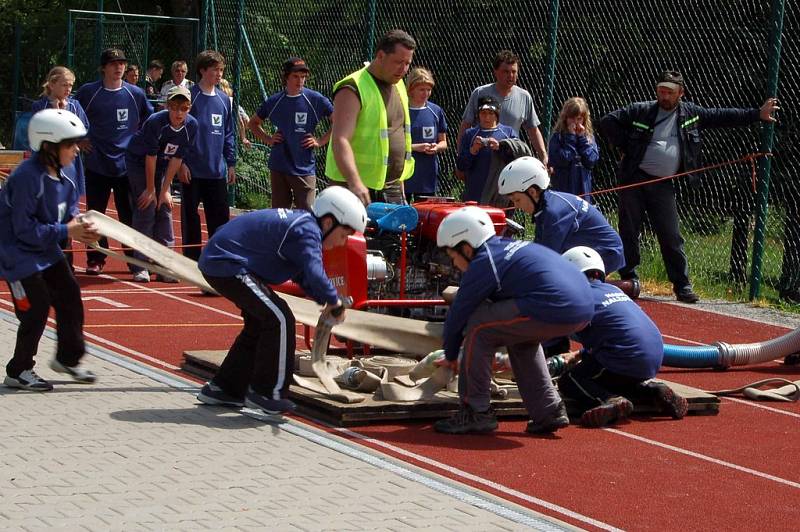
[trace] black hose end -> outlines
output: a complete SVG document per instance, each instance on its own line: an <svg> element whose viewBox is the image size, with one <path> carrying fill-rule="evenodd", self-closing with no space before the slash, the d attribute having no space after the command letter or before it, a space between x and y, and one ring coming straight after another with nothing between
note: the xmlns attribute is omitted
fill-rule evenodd
<svg viewBox="0 0 800 532"><path fill-rule="evenodd" d="M791 365L793 366L800 365L800 352L796 353L795 353L787 355L784 360L784 364L787 365Z"/></svg>

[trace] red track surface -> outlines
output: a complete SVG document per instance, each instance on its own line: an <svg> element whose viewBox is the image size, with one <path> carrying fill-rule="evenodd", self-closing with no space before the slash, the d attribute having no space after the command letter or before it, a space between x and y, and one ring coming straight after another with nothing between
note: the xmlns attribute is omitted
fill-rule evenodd
<svg viewBox="0 0 800 532"><path fill-rule="evenodd" d="M502 421L498 432L489 436L448 436L435 433L429 423L388 424L333 431L373 448L585 528L720 530L756 529L795 530L800 518L800 464L797 438L800 433L800 406L796 403L755 403L724 399L718 416L690 416L681 421L638 418L609 430L591 430L572 426L547 439L525 436L523 421ZM123 264L110 260L103 277L79 276L85 302L87 340L124 355L177 372L185 349L227 349L241 324L235 307L224 299L204 296L194 287L153 283L145 285L133 283ZM653 301L642 301L642 306L660 327L667 343L708 343L718 340L736 343L759 341L785 333L787 329ZM800 369L773 362L725 371L664 369L660 377L705 389L733 387L771 376L800 380ZM0 302L10 310L9 292L3 291ZM84 264L80 252L75 263Z"/></svg>

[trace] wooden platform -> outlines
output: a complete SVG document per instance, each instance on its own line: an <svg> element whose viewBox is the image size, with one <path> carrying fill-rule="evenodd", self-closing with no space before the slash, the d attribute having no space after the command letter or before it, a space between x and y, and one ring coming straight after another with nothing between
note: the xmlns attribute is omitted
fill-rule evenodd
<svg viewBox="0 0 800 532"><path fill-rule="evenodd" d="M290 396L298 405L299 412L309 417L340 426L351 426L377 422L443 418L455 413L458 408L458 400L456 394L444 392L434 400L414 402L393 402L373 399L371 394L364 394L365 399L362 403L346 404L335 401L315 392L293 385L290 389ZM689 404L689 415L717 415L720 402L718 397L706 393L701 390L673 382L663 381L677 393L686 398ZM223 360L226 351L205 350L184 352L185 361L182 367L185 371L204 378L211 378ZM513 393L506 399L492 399L492 405L499 417L527 417L527 413L517 393ZM655 405L637 404L634 413L644 415L657 413ZM567 405L571 417L578 416L578 411L568 401Z"/></svg>

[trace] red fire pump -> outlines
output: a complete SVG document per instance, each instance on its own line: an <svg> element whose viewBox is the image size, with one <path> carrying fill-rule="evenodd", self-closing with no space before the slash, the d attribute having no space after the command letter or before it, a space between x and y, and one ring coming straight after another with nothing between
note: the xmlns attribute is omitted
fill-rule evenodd
<svg viewBox="0 0 800 532"><path fill-rule="evenodd" d="M364 235L359 234L349 237L346 245L325 251L323 258L327 273L341 295L352 298L352 309L368 309L422 319L443 320L446 309L440 294L445 287L458 284L460 273L452 265L445 252L436 246L436 235L439 225L448 214L464 206L476 204L458 202L445 198L433 198L409 206L375 203L368 205L369 223ZM507 218L502 209L482 205L493 221L497 235L522 234L522 226ZM276 287L277 290L303 296L299 287L289 282Z"/></svg>

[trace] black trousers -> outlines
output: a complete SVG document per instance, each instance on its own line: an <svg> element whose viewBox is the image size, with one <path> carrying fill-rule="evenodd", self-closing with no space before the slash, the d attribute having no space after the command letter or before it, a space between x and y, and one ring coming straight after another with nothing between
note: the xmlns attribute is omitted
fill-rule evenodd
<svg viewBox="0 0 800 532"><path fill-rule="evenodd" d="M86 192L87 210L94 210L105 214L110 196L113 190L115 204L119 221L128 226L132 226L133 200L130 196L130 190L127 175L119 176L107 176L86 170ZM87 262L94 264L105 264L106 257L102 252L92 250L87 252ZM100 247L108 248L108 240L103 236L99 242ZM132 250L126 250L124 255L133 256Z"/></svg>
<svg viewBox="0 0 800 532"><path fill-rule="evenodd" d="M66 366L76 366L86 351L83 333L84 314L79 286L69 267L66 260L62 260L42 271L19 281L8 283L12 291L16 317L20 322L13 356L6 368L7 375L16 378L23 371L32 369L35 365L34 358L38 351L38 345L47 323L50 307L55 310L57 341L56 359ZM28 309L21 300L27 299Z"/></svg>
<svg viewBox="0 0 800 532"><path fill-rule="evenodd" d="M229 221L230 215L227 194L227 179L193 179L187 184L182 184L181 193L181 217L182 245L199 245L202 241L200 216L198 210L200 202L203 203L209 238L221 226ZM197 261L201 253L201 247L193 247L183 248L183 255Z"/></svg>
<svg viewBox="0 0 800 532"><path fill-rule="evenodd" d="M236 397L244 397L249 385L255 392L273 399L281 399L287 396L294 369L294 359L296 347L296 324L294 316L287 303L263 282L250 273L234 277L220 277L204 276L210 285L219 293L236 304L244 320L244 326L231 347L213 380L227 393Z"/></svg>
<svg viewBox="0 0 800 532"><path fill-rule="evenodd" d="M635 268L640 264L640 237L645 215L647 215L658 240L667 275L676 292L690 285L688 270L688 262L684 249L684 241L679 229L679 220L674 186L669 180L653 184L621 190L619 194L619 231L623 245L626 266L618 271L624 280L636 276ZM645 174L641 174L640 179L653 178Z"/></svg>
<svg viewBox="0 0 800 532"><path fill-rule="evenodd" d="M648 387L642 379L614 373L603 366L589 354L585 354L577 365L558 379L558 387L562 397L572 399L578 402L584 410L592 408L615 396L622 396L636 403L652 401L655 396L655 390Z"/></svg>

